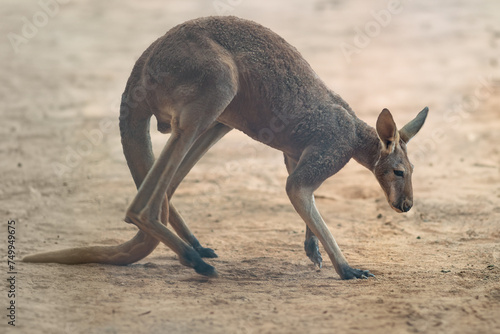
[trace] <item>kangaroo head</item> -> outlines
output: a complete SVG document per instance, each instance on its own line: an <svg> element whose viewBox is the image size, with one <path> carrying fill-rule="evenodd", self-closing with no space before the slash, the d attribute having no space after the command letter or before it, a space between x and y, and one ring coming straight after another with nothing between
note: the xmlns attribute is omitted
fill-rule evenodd
<svg viewBox="0 0 500 334"><path fill-rule="evenodd" d="M427 116L428 110L426 106L415 118L398 131L397 127L389 110L384 109L379 116L376 125L376 131L381 142L379 156L378 160L375 164L373 172L384 192L391 207L398 212L406 212L410 210L413 204L413 194L411 178L412 177L413 167L408 158L407 151L407 145L411 138L416 135L423 125Z"/></svg>

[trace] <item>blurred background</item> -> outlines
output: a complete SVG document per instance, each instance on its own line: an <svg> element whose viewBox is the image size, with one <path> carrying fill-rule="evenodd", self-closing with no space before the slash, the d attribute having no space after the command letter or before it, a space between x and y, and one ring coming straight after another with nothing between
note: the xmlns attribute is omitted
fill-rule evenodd
<svg viewBox="0 0 500 334"><path fill-rule="evenodd" d="M457 330L466 326L480 332L500 328L494 313L499 308L498 271L500 227L500 97L500 2L492 0L470 1L430 1L390 0L358 1L330 0L300 1L198 0L138 1L2 0L0 7L0 76L0 157L0 211L2 218L19 220L19 255L77 245L114 244L131 238L136 228L120 221L136 191L123 158L118 129L118 112L121 94L135 61L154 40L179 23L202 16L234 15L256 21L278 33L299 50L320 77L349 103L358 116L373 126L381 109L389 108L401 127L425 106L431 109L426 125L409 146L410 158L416 166L414 177L415 207L406 216L392 213L371 173L353 162L318 189L318 206L351 262L369 268L381 278L365 286L340 285L330 265L317 274L301 251L304 225L289 203L283 188L287 177L281 154L234 131L221 140L192 171L176 194L175 201L198 237L225 258L214 264L226 276L209 288L191 277L189 269L179 266L173 254L164 247L133 269L101 267L25 266L21 295L24 328L30 332L110 332L145 326L152 332L163 330L214 332L290 332L302 330L322 332L335 327L346 332L362 329L426 331L434 325ZM159 153L167 137L156 132L155 121L151 122L154 150ZM174 318L155 313L137 319L138 314L155 308ZM147 260L161 264L161 268L146 269ZM102 299L88 293L89 289L102 290ZM262 309L261 315L247 313L248 309ZM240 285L250 276L256 284ZM75 316L70 308L79 307L82 313ZM342 298L321 298L319 285L327 296ZM442 277L442 269L456 276ZM442 300L433 298L445 290ZM363 297L353 305L349 300Z"/></svg>

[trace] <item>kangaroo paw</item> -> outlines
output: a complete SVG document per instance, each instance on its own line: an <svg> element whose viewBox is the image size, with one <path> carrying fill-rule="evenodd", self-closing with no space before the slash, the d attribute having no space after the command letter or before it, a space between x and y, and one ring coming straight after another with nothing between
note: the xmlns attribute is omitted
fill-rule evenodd
<svg viewBox="0 0 500 334"><path fill-rule="evenodd" d="M366 279L370 277L376 277L367 270L362 270L349 267L351 266L347 266L343 268L342 267L342 272L340 275L342 280L355 279Z"/></svg>
<svg viewBox="0 0 500 334"><path fill-rule="evenodd" d="M311 238L307 239L304 243L304 247L306 254L310 259L318 268L322 268L322 258L321 254L319 250L318 241L317 237L313 236Z"/></svg>

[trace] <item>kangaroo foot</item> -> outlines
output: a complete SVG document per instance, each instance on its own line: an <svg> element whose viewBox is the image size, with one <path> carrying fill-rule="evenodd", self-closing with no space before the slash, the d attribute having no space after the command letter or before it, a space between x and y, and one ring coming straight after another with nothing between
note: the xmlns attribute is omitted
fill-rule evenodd
<svg viewBox="0 0 500 334"><path fill-rule="evenodd" d="M214 267L204 262L201 258L200 254L193 249L189 249L191 250L186 251L180 259L181 264L191 267L199 274L209 277L218 277L218 273Z"/></svg>
<svg viewBox="0 0 500 334"><path fill-rule="evenodd" d="M310 259L318 268L322 268L322 257L320 251L319 252L318 240L316 236L312 236L304 242L304 247L306 254Z"/></svg>
<svg viewBox="0 0 500 334"><path fill-rule="evenodd" d="M208 248L202 247L198 240L193 236L192 237L189 241L191 245L198 253L202 258L218 258L218 256L215 252L215 251L210 248Z"/></svg>
<svg viewBox="0 0 500 334"><path fill-rule="evenodd" d="M209 248L202 247L201 245L196 245L198 246L194 246L194 248L202 258L218 258L218 256L213 249Z"/></svg>
<svg viewBox="0 0 500 334"><path fill-rule="evenodd" d="M192 247L182 240L170 230L168 230L159 220L150 219L146 213L137 214L130 211L128 211L125 220L134 224L146 233L147 233L164 243L176 253L178 254L180 263L184 265L192 268L199 274L210 277L217 277L218 275L214 267L204 262L198 252Z"/></svg>

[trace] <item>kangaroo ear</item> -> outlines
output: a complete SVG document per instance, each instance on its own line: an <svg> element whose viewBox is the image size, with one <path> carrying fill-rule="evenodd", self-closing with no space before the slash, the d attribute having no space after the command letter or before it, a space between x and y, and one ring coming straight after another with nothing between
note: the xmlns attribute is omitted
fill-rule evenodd
<svg viewBox="0 0 500 334"><path fill-rule="evenodd" d="M396 146L399 141L400 136L395 123L391 114L388 109L383 109L378 118L376 124L376 129L378 136L381 141L383 150L387 151L387 153L392 153Z"/></svg>
<svg viewBox="0 0 500 334"><path fill-rule="evenodd" d="M416 135L423 125L426 119L428 112L428 107L425 107L415 118L407 124L399 131L401 139L406 143L408 143L411 139L413 137Z"/></svg>

